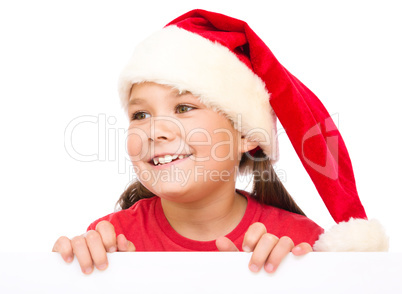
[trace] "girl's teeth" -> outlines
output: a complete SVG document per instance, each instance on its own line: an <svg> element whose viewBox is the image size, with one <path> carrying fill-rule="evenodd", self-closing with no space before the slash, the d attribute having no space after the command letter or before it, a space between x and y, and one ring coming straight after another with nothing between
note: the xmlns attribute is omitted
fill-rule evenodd
<svg viewBox="0 0 402 294"><path fill-rule="evenodd" d="M165 155L164 159L164 163L168 163L172 161L172 159L173 159L171 155Z"/></svg>
<svg viewBox="0 0 402 294"><path fill-rule="evenodd" d="M165 155L164 157L154 158L153 159L154 165L160 165L164 164L169 163L174 160L178 158L178 159L182 159L188 156L180 155Z"/></svg>

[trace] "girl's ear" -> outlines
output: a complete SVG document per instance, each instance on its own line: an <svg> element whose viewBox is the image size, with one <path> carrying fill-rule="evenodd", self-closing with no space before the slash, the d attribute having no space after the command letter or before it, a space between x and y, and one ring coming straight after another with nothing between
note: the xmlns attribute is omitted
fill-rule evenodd
<svg viewBox="0 0 402 294"><path fill-rule="evenodd" d="M241 153L242 153L250 151L254 149L259 145L258 142L254 141L251 141L247 138L243 136L241 138L241 147L240 145L241 151L240 149Z"/></svg>

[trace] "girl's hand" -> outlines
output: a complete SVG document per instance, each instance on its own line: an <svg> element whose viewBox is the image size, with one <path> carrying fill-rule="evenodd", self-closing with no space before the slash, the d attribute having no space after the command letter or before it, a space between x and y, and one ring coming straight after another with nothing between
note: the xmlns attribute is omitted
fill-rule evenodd
<svg viewBox="0 0 402 294"><path fill-rule="evenodd" d="M313 251L309 243L300 243L296 247L290 238L285 236L280 238L268 233L267 232L264 224L258 222L251 225L244 236L242 247L244 252L253 252L252 256L249 263L249 269L254 272L258 272L263 266L266 272L271 273L275 272L275 271L284 257L290 252L297 256L303 255ZM219 251L239 251L231 240L225 237L221 237L216 240L216 245Z"/></svg>
<svg viewBox="0 0 402 294"><path fill-rule="evenodd" d="M54 252L59 252L64 260L68 263L72 262L75 254L84 274L88 274L92 273L94 264L98 270L105 270L108 266L108 262L106 252L112 253L117 251L124 252L131 252L135 251L135 247L133 243L127 240L123 233L116 237L114 227L109 221L102 221L97 224L96 230L91 230L80 236L76 236L70 240L66 237L60 237L56 242L52 250Z"/></svg>

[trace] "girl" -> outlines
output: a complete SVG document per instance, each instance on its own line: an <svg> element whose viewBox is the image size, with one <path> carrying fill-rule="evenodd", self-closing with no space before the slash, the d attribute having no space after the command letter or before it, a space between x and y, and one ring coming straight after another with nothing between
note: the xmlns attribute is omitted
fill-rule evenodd
<svg viewBox="0 0 402 294"><path fill-rule="evenodd" d="M250 270L256 272L263 268L270 273L274 272L287 252L302 255L312 251L372 251L387 250L388 243L382 228L375 220L368 221L356 191L351 163L343 140L325 108L314 94L283 67L268 48L244 22L223 15L201 10L193 10L179 17L138 45L131 60L120 76L119 92L122 104L130 120L127 148L138 179L122 195L118 203L122 210L103 217L90 225L86 234L71 239L60 237L52 250L60 253L66 262L71 262L75 254L85 274L92 273L94 264L100 271L108 267L106 252L125 251L242 251L253 252L249 265ZM276 116L280 119L301 161L312 179L334 220L340 224L326 233L317 225L306 217L287 192L275 174L272 165L278 158L276 131ZM236 176L240 173L253 174L254 185L251 193L235 189Z"/></svg>

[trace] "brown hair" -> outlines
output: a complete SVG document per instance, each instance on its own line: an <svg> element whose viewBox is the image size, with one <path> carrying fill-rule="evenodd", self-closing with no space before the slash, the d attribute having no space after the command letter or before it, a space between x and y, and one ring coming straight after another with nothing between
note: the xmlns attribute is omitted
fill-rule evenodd
<svg viewBox="0 0 402 294"><path fill-rule="evenodd" d="M244 174L246 174L250 172L248 167L252 166L253 184L253 188L250 196L256 199L259 203L269 205L295 213L305 215L284 187L273 168L268 157L266 157L262 150L258 150L253 157L249 153L244 153L239 164L240 171ZM118 206L123 210L128 208L141 199L153 197L156 196L145 187L136 179L134 182L130 184L120 197L116 204L116 208Z"/></svg>

